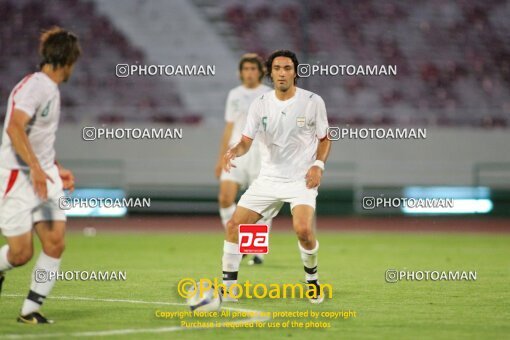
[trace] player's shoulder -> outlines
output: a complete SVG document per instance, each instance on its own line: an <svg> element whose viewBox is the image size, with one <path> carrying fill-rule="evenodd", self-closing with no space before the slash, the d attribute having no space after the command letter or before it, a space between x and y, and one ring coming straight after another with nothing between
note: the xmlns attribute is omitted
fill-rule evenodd
<svg viewBox="0 0 510 340"><path fill-rule="evenodd" d="M324 101L321 96L311 91L303 89L298 87L297 90L299 94L301 100L310 101L314 102L315 103L320 104L324 103Z"/></svg>
<svg viewBox="0 0 510 340"><path fill-rule="evenodd" d="M255 98L254 102L262 103L267 102L270 98L275 96L275 90L270 88L271 87L265 86L267 87L267 91L261 94Z"/></svg>
<svg viewBox="0 0 510 340"><path fill-rule="evenodd" d="M17 92L31 92L35 91L45 93L50 93L55 90L59 90L58 89L57 85L46 75L41 72L36 72L26 76L16 85L15 90Z"/></svg>
<svg viewBox="0 0 510 340"><path fill-rule="evenodd" d="M228 94L230 98L234 98L238 97L242 94L243 88L242 84L231 89Z"/></svg>
<svg viewBox="0 0 510 340"><path fill-rule="evenodd" d="M261 94L256 97L255 98L250 105L250 110L261 112L263 111L266 104L269 103L269 98L272 96L270 95L274 96L274 90L267 92Z"/></svg>
<svg viewBox="0 0 510 340"><path fill-rule="evenodd" d="M26 76L30 79L27 80L36 84L42 87L44 87L52 89L58 88L58 87L47 75L42 72L35 72L30 75Z"/></svg>

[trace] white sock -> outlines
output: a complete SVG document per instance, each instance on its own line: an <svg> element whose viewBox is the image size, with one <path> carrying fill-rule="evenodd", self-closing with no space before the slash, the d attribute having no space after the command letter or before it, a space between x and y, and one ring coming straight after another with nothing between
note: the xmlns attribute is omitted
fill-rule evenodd
<svg viewBox="0 0 510 340"><path fill-rule="evenodd" d="M1 249L0 247L0 272L6 271L13 268L13 267L9 262L7 256L9 250L9 246L8 245L4 245Z"/></svg>
<svg viewBox="0 0 510 340"><path fill-rule="evenodd" d="M298 246L300 250L301 256L304 266L305 273L305 277L306 281L318 280L317 265L318 267L318 255L319 243L320 242L316 241L316 245L314 249L310 250L304 249L298 241Z"/></svg>
<svg viewBox="0 0 510 340"><path fill-rule="evenodd" d="M237 283L237 279L240 263L242 259L242 255L239 251L239 247L237 243L233 243L225 240L224 243L224 252L222 260L223 282L229 291L231 284Z"/></svg>
<svg viewBox="0 0 510 340"><path fill-rule="evenodd" d="M235 203L230 206L231 207L224 208L220 208L219 211L222 223L225 229L227 223L232 217L234 213L236 208L236 204Z"/></svg>
<svg viewBox="0 0 510 340"><path fill-rule="evenodd" d="M32 281L29 293L23 304L21 312L22 315L26 315L39 310L46 297L51 291L56 281L56 273L59 270L61 259L52 258L41 251L40 255L35 265L32 275ZM47 274L51 272L55 273L50 280L48 275L41 275L41 271L46 271Z"/></svg>

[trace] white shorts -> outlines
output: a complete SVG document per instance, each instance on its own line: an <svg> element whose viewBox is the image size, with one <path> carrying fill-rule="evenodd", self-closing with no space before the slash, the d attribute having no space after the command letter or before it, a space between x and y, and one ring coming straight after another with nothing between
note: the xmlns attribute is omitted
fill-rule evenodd
<svg viewBox="0 0 510 340"><path fill-rule="evenodd" d="M223 170L220 177L220 181L232 181L240 185L241 189L247 188L257 177L260 171L261 165L261 157L258 148L252 147L247 154L237 158L231 163L237 167L232 167L229 173Z"/></svg>
<svg viewBox="0 0 510 340"><path fill-rule="evenodd" d="M277 215L284 203L290 203L291 212L296 205L306 205L311 206L315 211L316 203L316 198L318 194L318 187L310 189L306 187L305 179L292 182L280 182L268 179L264 177L260 177L255 180L241 197L237 205L257 212L265 218L272 218Z"/></svg>
<svg viewBox="0 0 510 340"><path fill-rule="evenodd" d="M34 223L42 221L66 221L66 216L63 210L59 206L59 199L64 196L62 180L59 175L57 166L52 167L44 170L52 179L54 183L47 180L48 196L48 201L43 201L37 197L30 180L29 170L11 170L0 168L0 229L3 235L7 237L19 236L31 230Z"/></svg>

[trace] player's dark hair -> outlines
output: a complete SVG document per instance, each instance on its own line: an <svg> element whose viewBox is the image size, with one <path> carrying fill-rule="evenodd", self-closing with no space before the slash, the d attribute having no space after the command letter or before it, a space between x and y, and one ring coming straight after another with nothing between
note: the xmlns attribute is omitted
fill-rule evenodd
<svg viewBox="0 0 510 340"><path fill-rule="evenodd" d="M59 27L55 26L41 33L39 51L42 60L40 64L41 69L45 64L51 64L55 68L61 67L74 64L77 60L81 53L81 49L76 35Z"/></svg>
<svg viewBox="0 0 510 340"><path fill-rule="evenodd" d="M241 73L243 67L245 63L252 63L256 64L260 73L259 80L261 82L265 74L264 60L257 54L255 53L245 53L241 58L239 62L239 72Z"/></svg>
<svg viewBox="0 0 510 340"><path fill-rule="evenodd" d="M296 84L299 77L298 72L298 68L299 62L297 58L295 53L289 50L277 50L272 53L268 58L266 62L267 75L270 80L272 81L271 72L272 74L272 65L275 58L280 57L287 57L291 59L293 63L296 76L294 79L294 84Z"/></svg>

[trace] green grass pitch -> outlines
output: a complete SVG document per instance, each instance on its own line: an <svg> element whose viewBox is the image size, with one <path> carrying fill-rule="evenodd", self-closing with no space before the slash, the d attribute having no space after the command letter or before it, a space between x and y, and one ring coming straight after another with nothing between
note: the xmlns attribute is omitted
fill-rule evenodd
<svg viewBox="0 0 510 340"><path fill-rule="evenodd" d="M29 337L68 338L72 335L97 337L106 333L96 333L110 330L115 331L106 338L234 339L388 338L508 338L510 331L510 246L510 235L472 234L320 233L319 270L322 282L333 285L333 298L318 306L299 299L273 300L242 299L238 304L224 303L224 307L234 307L260 311L330 311L351 310L357 313L355 318L330 320L330 329L260 328L174 330L181 322L176 319L160 319L155 317L155 311L187 311L187 306L161 304L185 302L176 292L177 282L182 278L219 278L221 273L222 233L146 234L99 233L96 237L86 237L78 233L70 233L67 237L67 247L61 270L123 270L127 272L127 280L110 282L84 281L59 281L42 309L45 314L57 322L53 325L30 326L16 323L15 319L27 290L34 259L26 266L8 272L0 302L0 338L10 337L24 339ZM270 252L263 266L250 267L243 262L240 273L240 283L249 280L253 283L295 283L303 280L303 271L295 236L290 233L273 233L270 238ZM390 268L413 270L477 270L477 281L409 282L385 283L384 272ZM307 321L287 318L279 320Z"/></svg>

